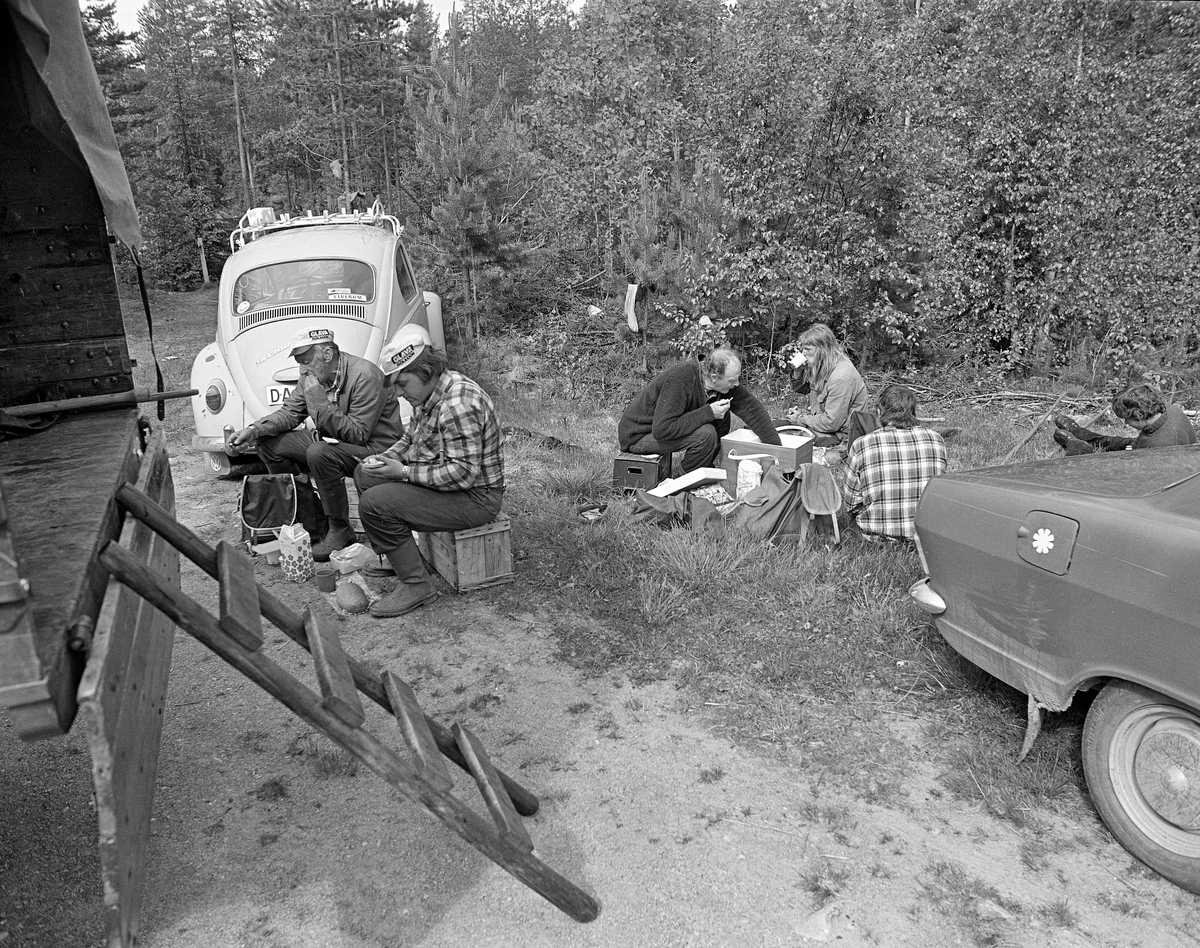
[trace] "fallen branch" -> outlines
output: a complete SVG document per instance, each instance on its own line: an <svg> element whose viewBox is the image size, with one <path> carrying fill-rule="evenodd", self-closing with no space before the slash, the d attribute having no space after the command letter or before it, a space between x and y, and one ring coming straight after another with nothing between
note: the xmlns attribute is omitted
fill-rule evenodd
<svg viewBox="0 0 1200 948"><path fill-rule="evenodd" d="M1005 457L1001 462L1001 466L1008 464L1018 451L1028 443L1041 426L1047 420L1052 416L1059 405L1068 394L1063 392L1054 402L1050 408L1021 440Z"/></svg>

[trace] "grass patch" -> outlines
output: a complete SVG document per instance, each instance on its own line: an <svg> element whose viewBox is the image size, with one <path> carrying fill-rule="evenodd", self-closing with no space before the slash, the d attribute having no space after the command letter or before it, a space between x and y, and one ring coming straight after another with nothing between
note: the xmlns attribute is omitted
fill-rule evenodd
<svg viewBox="0 0 1200 948"><path fill-rule="evenodd" d="M1027 761L1015 764L1025 724L1024 697L968 663L950 648L905 593L921 570L914 552L902 547L878 547L847 538L839 547L770 547L734 531L668 531L629 522L630 502L610 485L620 405L549 397L544 386L532 397L528 386L500 387L495 398L505 423L573 445L555 450L542 438L511 438L505 451L509 485L506 499L519 566L517 583L494 593L499 608L514 615L534 613L553 632L560 658L597 676L618 668L636 684L669 678L718 711L722 728L736 741L801 760L814 779L884 806L903 798L913 736L892 726L904 716L919 714L947 791L1013 823L1038 831L1037 810L1087 806L1078 750L1082 710L1049 716ZM952 471L998 464L1049 406L1018 400L1007 409L985 399L998 388L1053 388L1048 381L1004 382L989 377L980 381L957 379L940 387L961 393L979 392L984 401L921 402L920 411L962 431L948 445ZM1046 427L1023 447L1014 460L1053 456L1057 451ZM757 387L771 412L780 415L795 399L774 381ZM608 504L604 517L585 523L575 513L581 502ZM500 365L496 351L479 355L486 365ZM1029 851L1030 868L1043 862L1040 853Z"/></svg>

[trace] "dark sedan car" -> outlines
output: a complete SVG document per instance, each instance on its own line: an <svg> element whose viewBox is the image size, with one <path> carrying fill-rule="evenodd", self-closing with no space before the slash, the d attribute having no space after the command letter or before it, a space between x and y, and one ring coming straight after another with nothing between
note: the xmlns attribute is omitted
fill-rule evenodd
<svg viewBox="0 0 1200 948"><path fill-rule="evenodd" d="M917 544L926 574L909 592L931 614L940 633L965 658L1031 697L1039 709L1065 710L1080 689L1101 688L1088 713L1082 738L1085 775L1097 810L1114 835L1134 855L1182 887L1200 893L1200 557L1200 450L1200 446L1106 453L944 475L929 482L916 513Z"/></svg>

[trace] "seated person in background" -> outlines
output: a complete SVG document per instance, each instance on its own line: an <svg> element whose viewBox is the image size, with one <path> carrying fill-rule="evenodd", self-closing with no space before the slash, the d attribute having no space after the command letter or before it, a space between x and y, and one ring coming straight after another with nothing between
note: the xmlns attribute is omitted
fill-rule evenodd
<svg viewBox="0 0 1200 948"><path fill-rule="evenodd" d="M1103 451L1149 448L1197 443L1197 436L1192 424L1179 406L1166 403L1156 388L1146 384L1139 384L1128 387L1113 398L1112 407L1114 414L1139 432L1135 439L1100 434L1081 427L1067 416L1059 415L1054 418L1056 429L1052 438L1071 456Z"/></svg>
<svg viewBox="0 0 1200 948"><path fill-rule="evenodd" d="M400 438L380 454L365 460L354 475L360 494L359 515L374 552L386 557L398 577L395 589L369 607L375 617L401 616L434 599L437 593L426 572L412 531L454 531L482 526L493 520L500 511L504 492L503 434L490 397L475 381L448 369L445 355L433 347L428 333L420 326L402 328L381 354L380 367L396 390L413 405L414 413Z"/></svg>
<svg viewBox="0 0 1200 948"><path fill-rule="evenodd" d="M779 446L781 440L766 409L748 389L740 384L741 360L731 348L717 348L702 361L687 359L670 366L654 377L626 408L618 424L618 441L622 451L640 454L668 454L684 451L682 473L713 465L719 450L720 438L729 433L731 423L730 412L737 414L762 442Z"/></svg>
<svg viewBox="0 0 1200 948"><path fill-rule="evenodd" d="M312 546L314 560L328 561L332 553L357 541L349 520L349 506L344 477L352 475L359 461L393 443L401 431L400 407L396 395L385 386L382 372L372 363L340 351L329 328L301 329L293 337L291 354L301 366L298 382L285 398L279 409L235 433L230 441L234 447L253 446L270 473L312 474L330 525L326 537ZM293 430L311 416L317 428ZM336 439L331 444L322 438Z"/></svg>
<svg viewBox="0 0 1200 948"><path fill-rule="evenodd" d="M790 423L808 428L816 435L814 445L828 447L846 443L852 411L867 411L869 399L865 383L829 327L821 322L809 327L798 339L799 354L793 361L793 389L800 393L807 384L809 391L809 410L789 409L787 416Z"/></svg>
<svg viewBox="0 0 1200 948"><path fill-rule="evenodd" d="M911 538L914 533L914 514L922 492L929 479L946 471L947 457L944 441L936 431L916 426L916 397L909 388L898 385L888 385L878 398L880 428L862 435L850 446L846 464L845 501L854 521L863 533L896 538Z"/></svg>

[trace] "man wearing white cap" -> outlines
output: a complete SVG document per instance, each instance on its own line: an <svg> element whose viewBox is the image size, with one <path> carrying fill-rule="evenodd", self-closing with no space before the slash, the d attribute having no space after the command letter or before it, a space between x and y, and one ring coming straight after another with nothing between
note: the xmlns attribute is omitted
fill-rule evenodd
<svg viewBox="0 0 1200 948"><path fill-rule="evenodd" d="M299 380L279 409L233 434L233 446L253 445L270 473L312 474L330 525L326 537L313 545L314 560L327 561L331 553L355 542L356 536L349 522L349 504L343 477L350 476L361 459L392 444L402 430L399 404L395 393L385 384L380 368L366 360L340 351L329 328L301 329L293 336L291 354L301 366ZM316 428L295 430L310 416Z"/></svg>
<svg viewBox="0 0 1200 948"><path fill-rule="evenodd" d="M381 354L379 366L391 386L413 406L414 413L401 437L390 448L364 460L355 475L360 495L359 515L374 550L388 559L399 580L391 593L371 605L371 613L378 617L401 616L432 600L437 593L425 570L411 531L453 531L481 526L493 520L500 511L504 491L503 436L491 398L475 381L448 369L445 355L433 347L426 330L412 325L401 330Z"/></svg>

